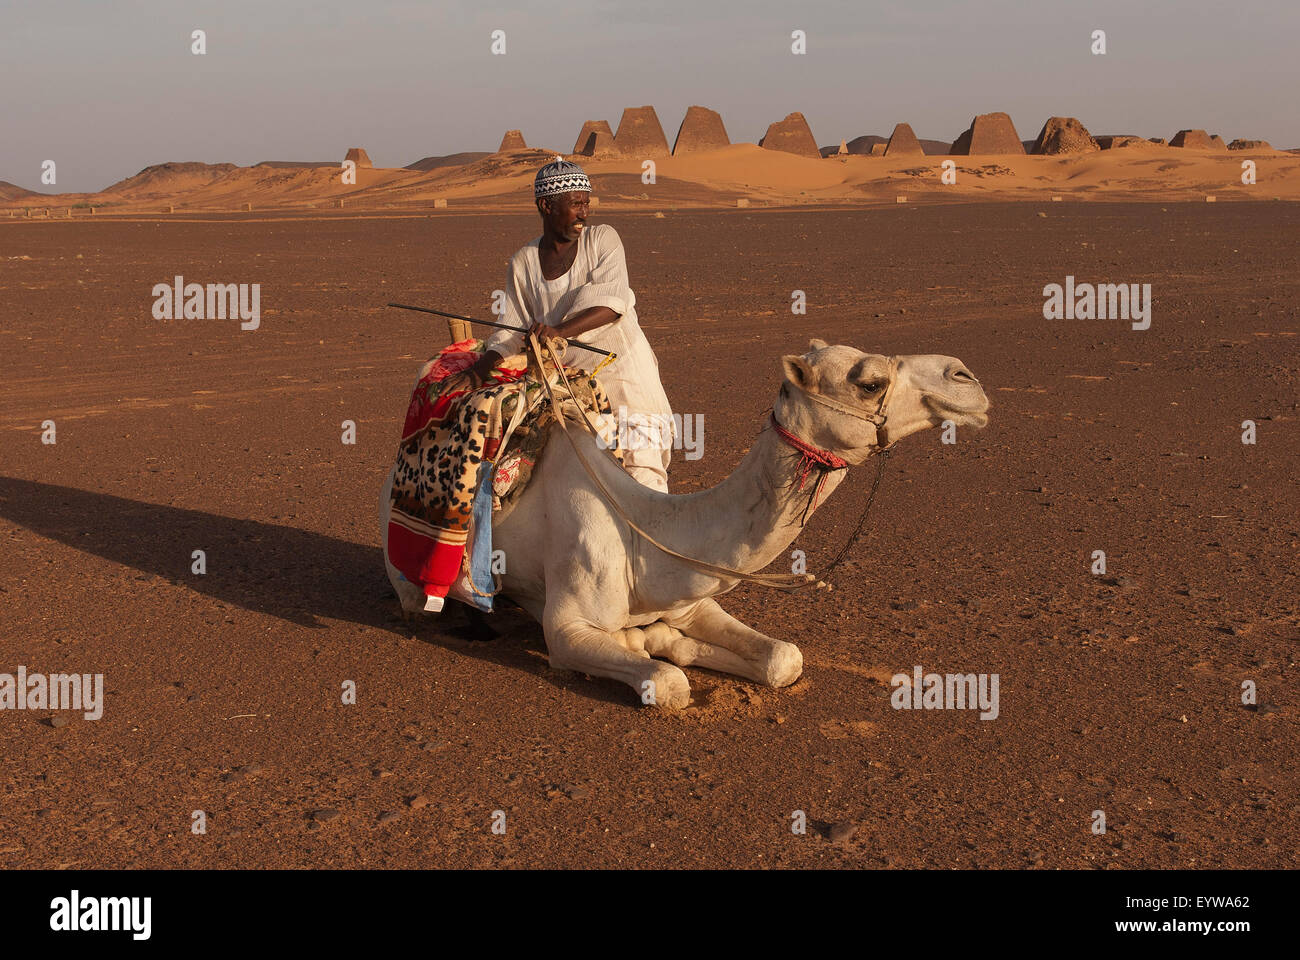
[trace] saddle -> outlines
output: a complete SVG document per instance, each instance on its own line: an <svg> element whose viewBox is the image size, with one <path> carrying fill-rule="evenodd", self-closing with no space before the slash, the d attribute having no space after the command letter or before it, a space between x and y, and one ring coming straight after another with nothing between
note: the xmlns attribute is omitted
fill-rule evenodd
<svg viewBox="0 0 1300 960"><path fill-rule="evenodd" d="M478 606L490 610L493 588L490 541L491 526L509 514L522 495L542 455L555 413L536 371L529 372L523 355L505 359L493 372L492 380L475 390L446 392L441 387L448 378L475 363L483 354L483 341L471 338L450 345L423 366L408 407L396 459L388 532L388 559L405 578L423 588L427 596L443 597L465 575L476 598L488 598ZM609 425L603 438L619 461L610 400L594 375L566 366L561 378L550 361L543 366L552 391L562 390L564 415L580 416L579 407L590 413L597 423Z"/></svg>

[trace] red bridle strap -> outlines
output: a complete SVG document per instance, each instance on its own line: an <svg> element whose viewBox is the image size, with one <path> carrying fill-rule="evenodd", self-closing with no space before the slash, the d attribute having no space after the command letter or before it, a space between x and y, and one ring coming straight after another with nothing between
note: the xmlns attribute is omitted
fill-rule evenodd
<svg viewBox="0 0 1300 960"><path fill-rule="evenodd" d="M829 470L845 469L850 465L847 461L831 452L814 446L784 428L776 419L774 411L771 415L771 424L779 436L790 446L800 453L800 471L799 490L803 489L807 477L814 465ZM822 473L818 480L812 503L814 510L827 474Z"/></svg>

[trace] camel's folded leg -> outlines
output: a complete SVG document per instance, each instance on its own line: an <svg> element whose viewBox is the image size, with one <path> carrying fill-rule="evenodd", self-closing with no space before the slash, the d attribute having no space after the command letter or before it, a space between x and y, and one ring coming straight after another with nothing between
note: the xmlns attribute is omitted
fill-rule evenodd
<svg viewBox="0 0 1300 960"><path fill-rule="evenodd" d="M774 687L787 686L799 678L802 672L802 656L796 645L766 636L732 617L711 597L699 603L686 614L666 621L688 637L733 653L749 665L749 672L731 671Z"/></svg>
<svg viewBox="0 0 1300 960"><path fill-rule="evenodd" d="M654 660L645 652L634 652L619 642L608 632L587 622L575 621L558 622L548 613L543 626L551 665L556 668L573 670L590 675L617 679L631 686L642 702L670 709L684 708L690 703L690 687L684 673L673 665Z"/></svg>
<svg viewBox="0 0 1300 960"><path fill-rule="evenodd" d="M698 666L761 682L766 682L766 673L756 665L727 649L685 635L679 630L662 622L657 622L644 628L644 647L653 656L666 658L679 666Z"/></svg>

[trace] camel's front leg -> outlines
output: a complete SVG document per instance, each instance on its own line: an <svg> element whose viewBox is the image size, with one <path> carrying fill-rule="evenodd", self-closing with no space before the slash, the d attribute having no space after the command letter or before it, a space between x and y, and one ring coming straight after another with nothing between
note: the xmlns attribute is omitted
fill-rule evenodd
<svg viewBox="0 0 1300 960"><path fill-rule="evenodd" d="M731 652L749 665L749 671L740 674L773 687L787 686L799 678L802 672L802 656L796 645L769 637L751 628L730 615L713 598L706 598L685 614L665 621L688 637Z"/></svg>
<svg viewBox="0 0 1300 960"><path fill-rule="evenodd" d="M557 668L574 670L590 675L617 679L631 686L642 702L670 709L682 709L690 703L690 688L685 674L675 666L654 660L643 650L635 652L616 640L609 632L591 623L554 613L548 607L543 625L551 665Z"/></svg>
<svg viewBox="0 0 1300 960"><path fill-rule="evenodd" d="M683 634L681 630L662 622L657 622L644 628L642 632L644 647L652 656L664 658L680 666L693 666L706 668L763 683L767 682L765 669L758 665L725 648Z"/></svg>

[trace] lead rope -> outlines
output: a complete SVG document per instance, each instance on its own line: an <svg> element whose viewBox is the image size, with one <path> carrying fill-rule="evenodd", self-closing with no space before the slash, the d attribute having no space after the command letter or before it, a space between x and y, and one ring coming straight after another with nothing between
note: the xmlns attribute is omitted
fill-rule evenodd
<svg viewBox="0 0 1300 960"><path fill-rule="evenodd" d="M570 432L545 370L541 345L534 334L529 333L528 340L530 368L535 362L539 379L544 387L555 417L587 474L612 508L638 534L656 548L698 570L720 577L754 583L776 589L791 591L811 586L830 591L829 584L811 574L751 574L684 555L660 543L638 525L627 513L593 468ZM569 397L573 399L573 391L552 342L546 342L544 346ZM618 463L590 422L585 407L575 401L583 426L614 463ZM869 500L853 536L857 536L864 524L883 471L883 461ZM831 570L842 559L854 541L852 537L831 565ZM881 411L885 407L882 398Z"/></svg>

